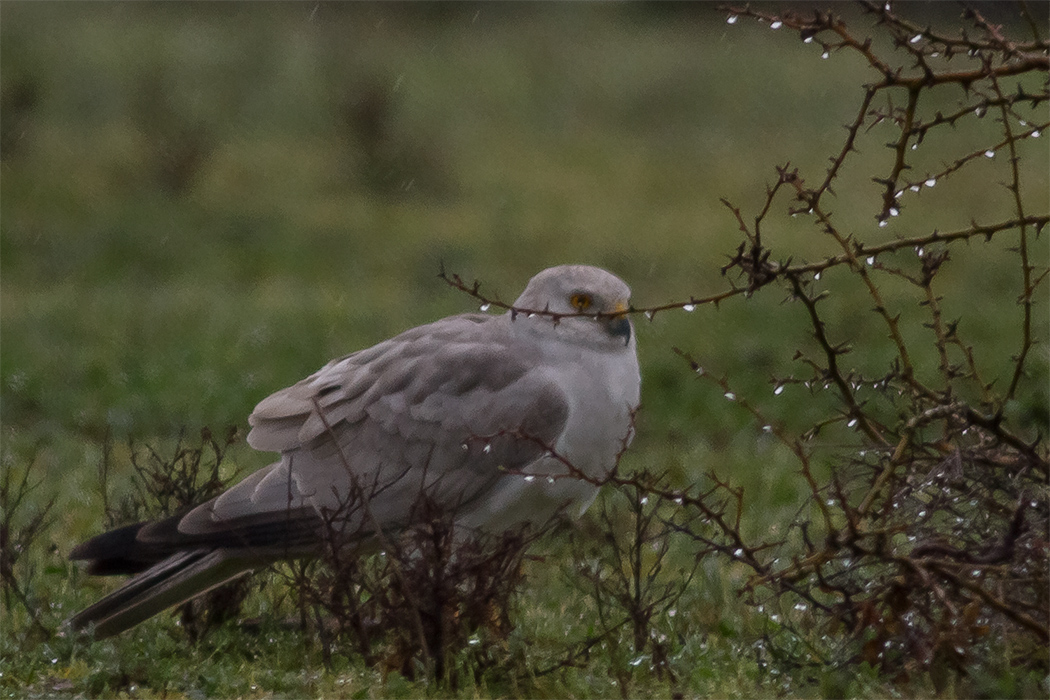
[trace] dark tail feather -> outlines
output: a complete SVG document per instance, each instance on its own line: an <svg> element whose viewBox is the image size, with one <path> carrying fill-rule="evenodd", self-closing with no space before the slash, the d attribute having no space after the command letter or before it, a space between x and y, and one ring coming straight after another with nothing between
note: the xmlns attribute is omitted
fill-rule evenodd
<svg viewBox="0 0 1050 700"><path fill-rule="evenodd" d="M73 630L82 630L94 625L94 634L97 639L117 634L168 608L182 603L249 572L261 563L257 559L250 561L221 549L213 550L202 549L175 554L131 579L122 587L70 618L69 623Z"/></svg>
<svg viewBox="0 0 1050 700"><path fill-rule="evenodd" d="M75 547L69 559L88 561L87 572L91 574L137 574L117 590L72 617L68 622L75 631L93 626L97 638L114 635L172 606L180 604L257 568L281 559L294 558L316 552L321 544L322 522L314 508L300 508L284 512L258 514L224 523L213 532L188 535L178 529L184 513L153 522L141 522L101 534Z"/></svg>

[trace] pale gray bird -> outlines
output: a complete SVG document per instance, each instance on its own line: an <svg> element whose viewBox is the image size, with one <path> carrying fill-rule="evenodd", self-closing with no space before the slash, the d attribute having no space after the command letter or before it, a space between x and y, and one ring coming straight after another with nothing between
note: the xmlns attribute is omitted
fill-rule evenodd
<svg viewBox="0 0 1050 700"><path fill-rule="evenodd" d="M598 480L609 473L633 435L633 414L639 402L640 376L632 325L627 315L630 290L619 278L597 267L570 265L547 269L534 276L513 307L551 313L462 314L408 330L380 344L333 361L306 379L263 400L250 416L249 444L256 449L282 453L279 461L258 471L215 498L183 514L104 533L76 547L69 558L88 561L89 574L137 574L121 587L71 618L73 629L92 628L96 637L112 636L166 609L276 560L317 555L334 522L351 542L375 540L377 530L394 535L409 525L421 496L454 516L458 527L498 533L525 523L542 524L561 509L580 515L594 499L598 488L579 474Z"/></svg>

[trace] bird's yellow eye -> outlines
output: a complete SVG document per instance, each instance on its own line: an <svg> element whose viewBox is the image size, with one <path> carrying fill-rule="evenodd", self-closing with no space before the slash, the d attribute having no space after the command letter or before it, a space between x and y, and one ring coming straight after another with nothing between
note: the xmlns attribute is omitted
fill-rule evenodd
<svg viewBox="0 0 1050 700"><path fill-rule="evenodd" d="M570 302L573 307L581 311L585 311L592 305L593 301L592 297L588 294L582 293L573 293L570 298Z"/></svg>

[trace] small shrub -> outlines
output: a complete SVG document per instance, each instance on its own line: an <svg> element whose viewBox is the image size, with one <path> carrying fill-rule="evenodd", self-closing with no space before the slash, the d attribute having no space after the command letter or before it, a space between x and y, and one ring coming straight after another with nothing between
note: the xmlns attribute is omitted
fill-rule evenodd
<svg viewBox="0 0 1050 700"><path fill-rule="evenodd" d="M33 631L48 638L51 632L42 619L42 612L45 606L38 601L33 583L36 573L35 567L24 561L23 555L40 546L40 539L54 521L53 509L56 503L53 496L39 503L33 493L41 486L42 481L31 482L35 463L35 455L27 461L19 477L12 464L4 464L0 481L0 585L5 609L9 615L17 601L29 617ZM6 454L3 461L9 461Z"/></svg>
<svg viewBox="0 0 1050 700"><path fill-rule="evenodd" d="M382 537L362 549L333 516L322 555L317 561L291 566L288 577L297 597L302 622L314 621L328 666L334 653L357 654L367 662L410 678L434 678L456 688L468 675L476 677L507 659L515 595L523 583L522 563L527 546L540 534L521 529L491 535L465 531L456 525L453 515L422 496L416 504L410 527L397 537Z"/></svg>
<svg viewBox="0 0 1050 700"><path fill-rule="evenodd" d="M132 471L131 480L132 488L115 503L111 501L109 484L113 463L112 442L106 438L98 469L100 489L108 529L139 521L156 520L185 511L218 495L235 483L235 474L225 474L224 461L229 447L237 442L237 430L231 427L221 441L207 427L200 430L200 444L185 444L181 434L170 452L152 445L141 445L133 440L128 440L128 453ZM179 610L181 625L191 640L199 640L210 630L237 616L243 602L250 592L249 578L241 577L182 605Z"/></svg>

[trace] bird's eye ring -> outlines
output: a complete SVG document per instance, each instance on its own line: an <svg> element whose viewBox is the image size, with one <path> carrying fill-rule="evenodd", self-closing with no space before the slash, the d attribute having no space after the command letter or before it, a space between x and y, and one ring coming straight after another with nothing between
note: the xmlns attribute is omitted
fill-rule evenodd
<svg viewBox="0 0 1050 700"><path fill-rule="evenodd" d="M589 294L583 293L573 293L570 298L570 302L573 307L581 311L585 311L591 307L593 303L593 299Z"/></svg>

